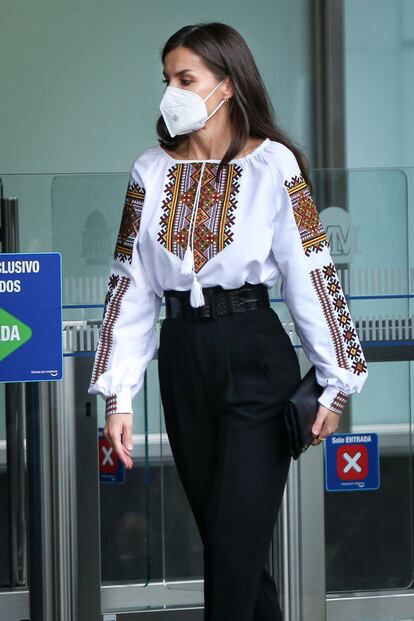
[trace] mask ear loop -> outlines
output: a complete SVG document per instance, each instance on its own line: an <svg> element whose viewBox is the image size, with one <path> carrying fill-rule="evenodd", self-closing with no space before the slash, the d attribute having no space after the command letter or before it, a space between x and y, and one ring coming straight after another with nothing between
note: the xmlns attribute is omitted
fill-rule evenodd
<svg viewBox="0 0 414 621"><path fill-rule="evenodd" d="M224 98L207 118L206 120L207 120L212 117L215 112L227 101L226 97L225 100Z"/></svg>
<svg viewBox="0 0 414 621"><path fill-rule="evenodd" d="M227 98L224 98L216 107L210 115L209 114L206 120L207 120L220 108L222 104L226 102ZM220 81L207 97L203 100L204 102L208 100L211 96L217 89L222 83L224 80L224 79Z"/></svg>
<svg viewBox="0 0 414 621"><path fill-rule="evenodd" d="M205 99L202 101L207 101L209 98L217 89L222 83L224 80L225 79L221 80Z"/></svg>

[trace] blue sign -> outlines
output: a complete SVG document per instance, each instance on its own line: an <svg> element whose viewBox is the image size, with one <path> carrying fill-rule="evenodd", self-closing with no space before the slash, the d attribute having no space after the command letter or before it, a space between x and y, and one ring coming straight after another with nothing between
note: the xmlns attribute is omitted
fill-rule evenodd
<svg viewBox="0 0 414 621"><path fill-rule="evenodd" d="M377 433L347 433L342 434L332 434L328 436L325 442L325 487L327 491L356 491L375 490L380 487L379 462L379 445Z"/></svg>
<svg viewBox="0 0 414 621"><path fill-rule="evenodd" d="M103 434L103 428L98 428L99 432L99 461L100 483L113 483L117 484L121 483L125 483L125 467L118 454Z"/></svg>
<svg viewBox="0 0 414 621"><path fill-rule="evenodd" d="M54 381L62 379L63 358L62 339L61 254L56 252L48 253L20 253L0 254L0 382Z"/></svg>

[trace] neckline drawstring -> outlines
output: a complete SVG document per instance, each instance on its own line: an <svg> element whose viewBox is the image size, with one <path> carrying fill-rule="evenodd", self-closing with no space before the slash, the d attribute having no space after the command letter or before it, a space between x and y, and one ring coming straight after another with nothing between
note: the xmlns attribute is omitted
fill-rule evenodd
<svg viewBox="0 0 414 621"><path fill-rule="evenodd" d="M198 280L195 270L194 253L194 239L196 219L201 192L202 180L206 162L203 160L201 168L194 202L194 206L189 225L187 245L181 266L180 273L184 275L189 275L193 272L193 279L190 292L190 302L191 306L196 307L203 306L205 303L201 284Z"/></svg>

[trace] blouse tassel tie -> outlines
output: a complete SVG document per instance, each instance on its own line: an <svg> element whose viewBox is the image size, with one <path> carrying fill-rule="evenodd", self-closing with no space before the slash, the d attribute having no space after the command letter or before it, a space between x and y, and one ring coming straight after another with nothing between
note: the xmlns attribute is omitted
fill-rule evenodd
<svg viewBox="0 0 414 621"><path fill-rule="evenodd" d="M186 275L193 273L193 279L190 292L190 302L191 306L196 307L203 306L205 303L201 284L198 280L195 272L194 253L194 235L196 218L201 191L202 179L205 166L205 161L202 165L197 188L193 210L190 221L189 227L187 248L186 248L180 271L181 274ZM190 239L191 241L191 248L190 245Z"/></svg>

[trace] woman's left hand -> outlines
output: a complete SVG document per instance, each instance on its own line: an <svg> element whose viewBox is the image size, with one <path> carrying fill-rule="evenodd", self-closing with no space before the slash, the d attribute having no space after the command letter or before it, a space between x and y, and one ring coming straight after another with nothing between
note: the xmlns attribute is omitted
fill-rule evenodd
<svg viewBox="0 0 414 621"><path fill-rule="evenodd" d="M340 421L340 415L325 407L320 404L315 421L312 428L312 432L315 437L311 442L312 445L316 446L320 444L324 438L331 434L336 432Z"/></svg>

